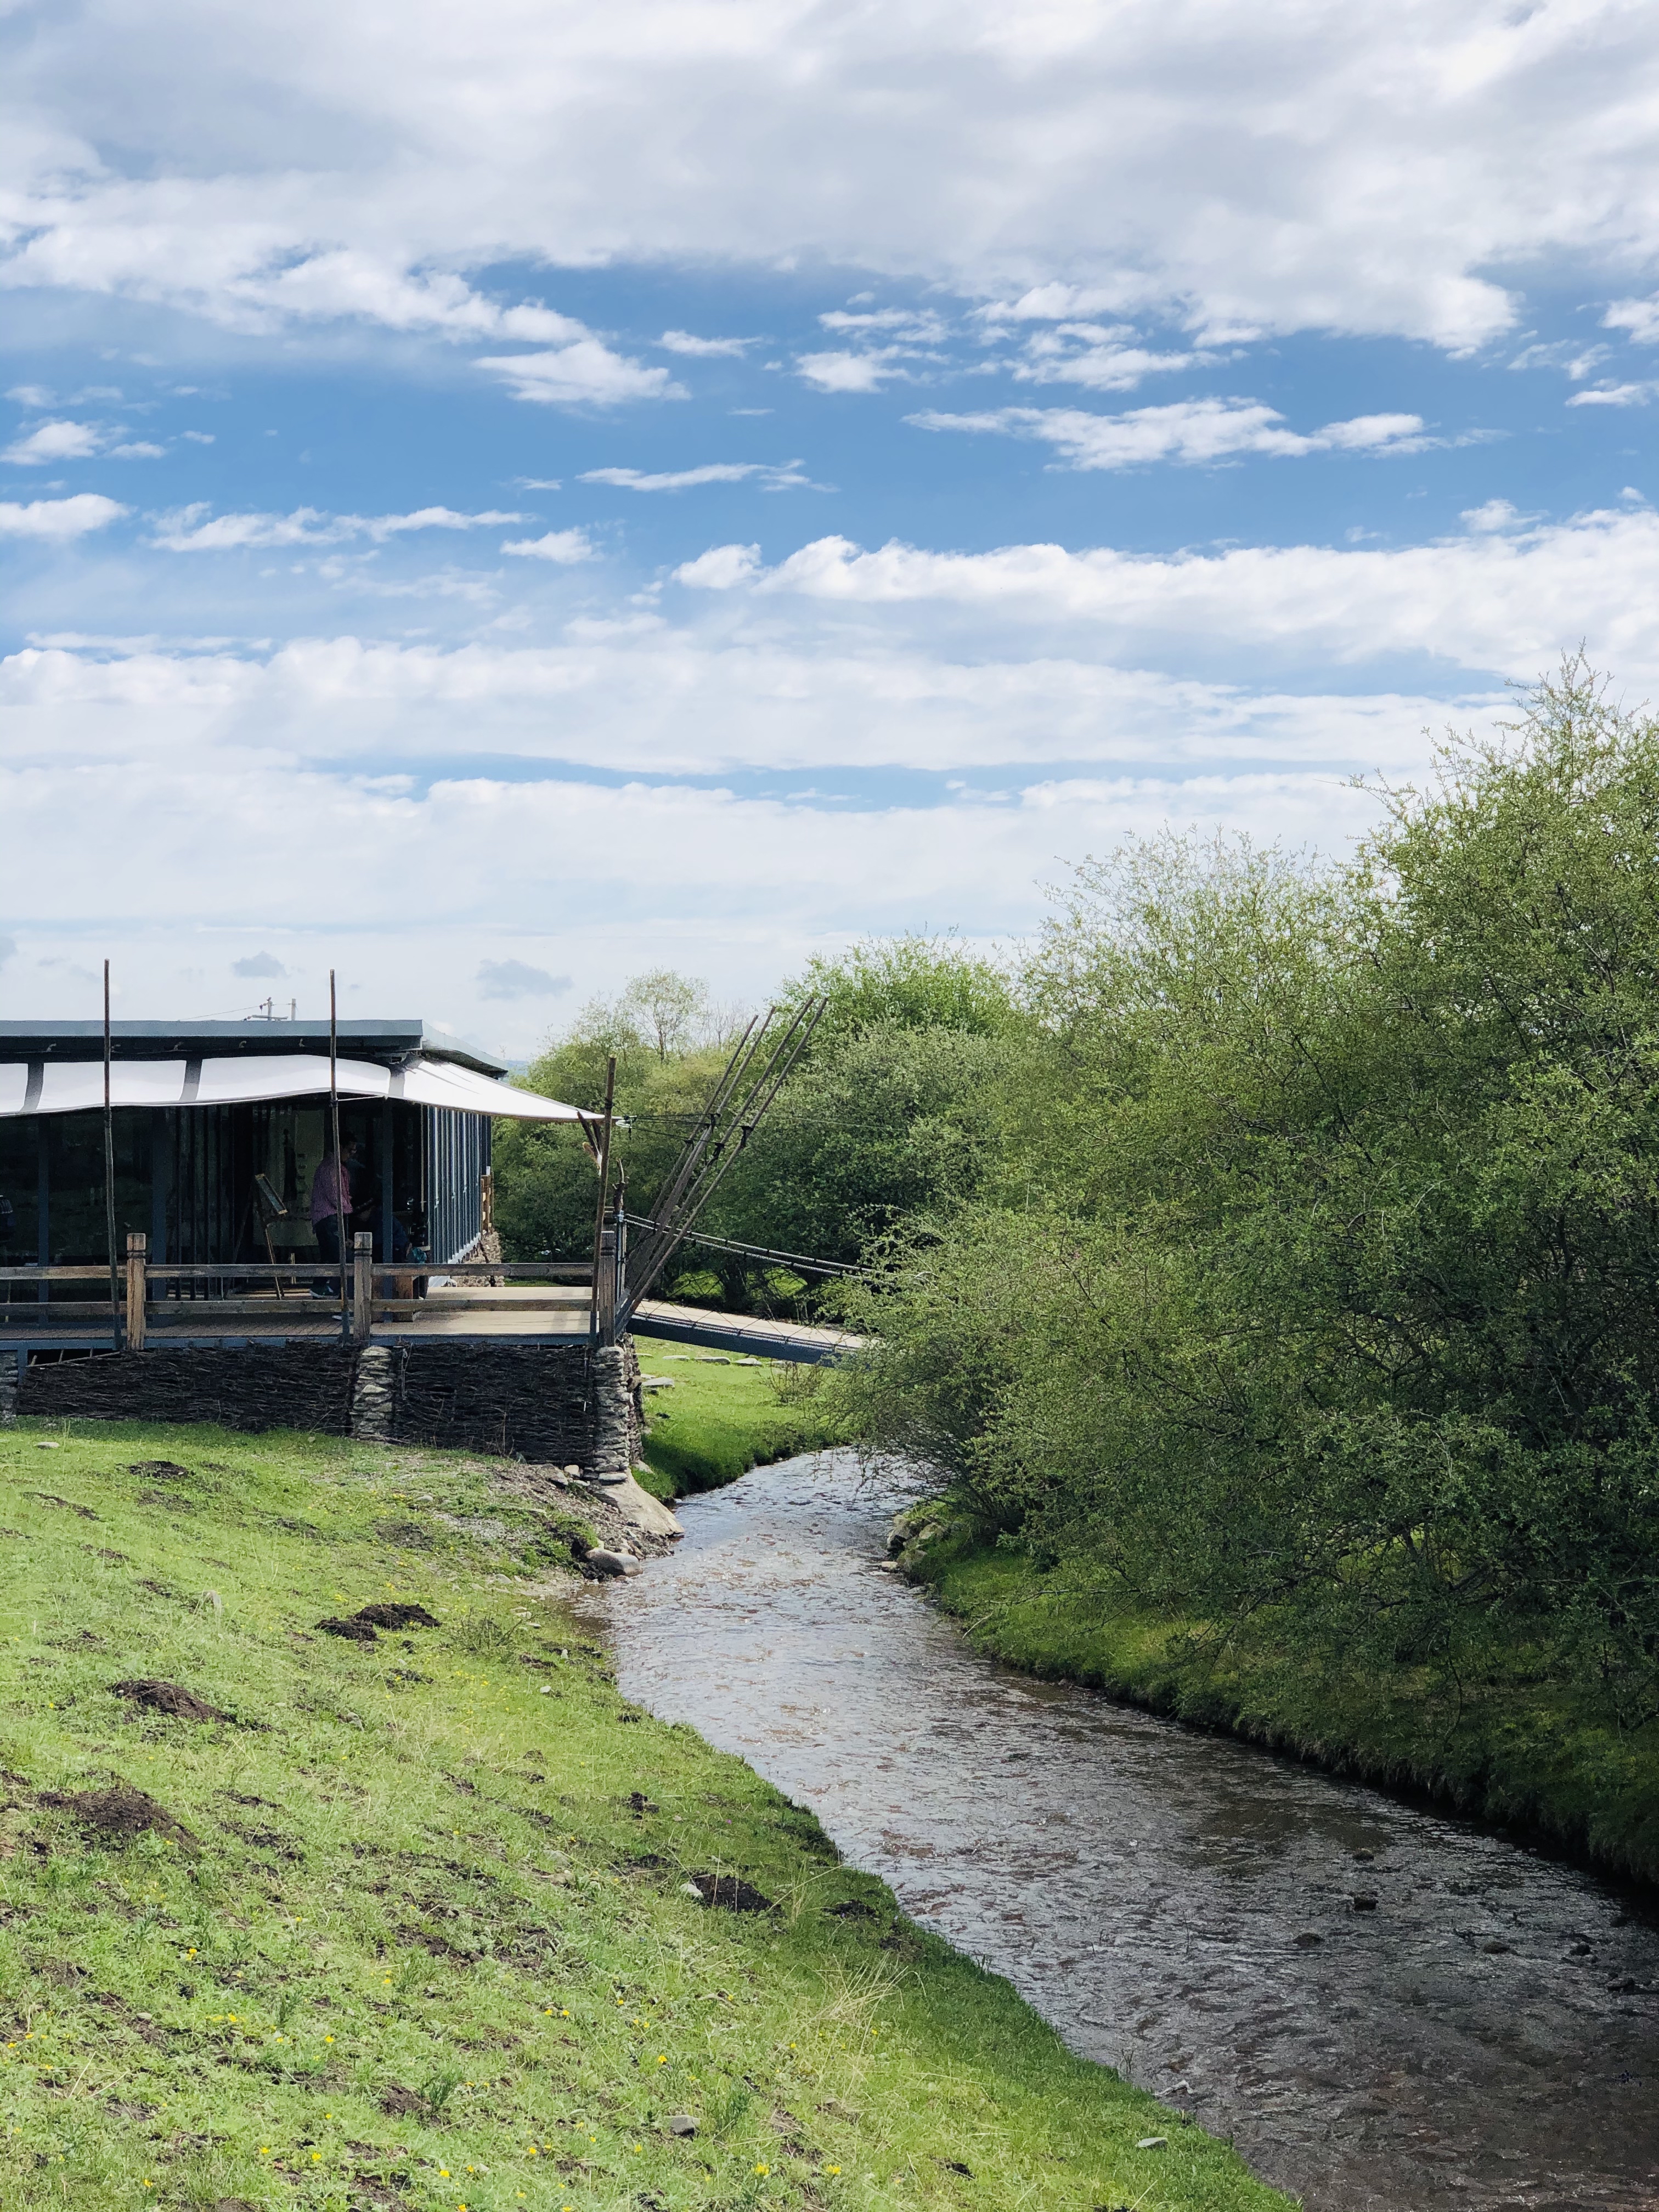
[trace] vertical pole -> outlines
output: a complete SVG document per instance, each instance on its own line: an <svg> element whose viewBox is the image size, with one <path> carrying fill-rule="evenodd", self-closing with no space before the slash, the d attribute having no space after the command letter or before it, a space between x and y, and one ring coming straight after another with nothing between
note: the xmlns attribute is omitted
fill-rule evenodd
<svg viewBox="0 0 1659 2212"><path fill-rule="evenodd" d="M599 1337L600 1330L600 1305L606 1205L609 1191L616 1066L614 1054L608 1060L605 1109L598 1164L599 1187L596 1211L590 1311L590 1336Z"/></svg>
<svg viewBox="0 0 1659 2212"><path fill-rule="evenodd" d="M129 1232L126 1240L126 1303L125 1317L127 1348L137 1352L144 1350L147 1291L147 1235L143 1232Z"/></svg>
<svg viewBox="0 0 1659 2212"><path fill-rule="evenodd" d="M368 1342L373 1321L373 1237L371 1231L359 1231L354 1234L352 1272L352 1338L359 1345Z"/></svg>
<svg viewBox="0 0 1659 2212"><path fill-rule="evenodd" d="M112 1038L110 1002L110 963L106 958L103 964L103 1120L105 1201L112 1338L115 1349L122 1348L116 1240L112 1092Z"/></svg>
<svg viewBox="0 0 1659 2212"><path fill-rule="evenodd" d="M337 1284L340 1327L343 1338L347 1334L347 1297L345 1263L343 1160L341 1157L337 1063L337 1024L335 970L330 969L330 1104L332 1154L334 1164L336 1239L339 1268Z"/></svg>
<svg viewBox="0 0 1659 2212"><path fill-rule="evenodd" d="M611 1335L614 1341L616 1318L624 1302L627 1255L627 1235L624 1179L619 1175L613 1210L613 1269L611 1299Z"/></svg>
<svg viewBox="0 0 1659 2212"><path fill-rule="evenodd" d="M43 1270L51 1261L50 1218L50 1176L48 1136L49 1123L45 1117L40 1117L37 1127L37 1260ZM40 1285L37 1294L38 1302L43 1304L48 1301L50 1286L44 1279Z"/></svg>

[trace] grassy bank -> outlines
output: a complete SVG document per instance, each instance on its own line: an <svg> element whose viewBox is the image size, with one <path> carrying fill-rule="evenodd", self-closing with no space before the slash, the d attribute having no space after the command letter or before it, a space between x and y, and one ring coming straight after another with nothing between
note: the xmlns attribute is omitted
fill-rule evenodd
<svg viewBox="0 0 1659 2212"><path fill-rule="evenodd" d="M1218 1654L1198 1650L1186 1627L1140 1612L1060 1566L1042 1572L1019 1549L994 1548L949 1534L916 1544L906 1556L907 1571L930 1585L978 1646L1031 1674L1075 1680L1190 1722L1212 1727L1388 1787L1425 1791L1466 1813L1517 1827L1560 1850L1626 1876L1659 1884L1659 1725L1623 1737L1543 1679L1522 1652L1492 1679L1446 1688L1417 1669L1361 1673L1291 1660L1272 1646L1270 1621Z"/></svg>
<svg viewBox="0 0 1659 2212"><path fill-rule="evenodd" d="M693 2212L693 2208L1033 2207L1264 2208L1283 2201L1248 2178L1231 2153L1063 2048L1006 1986L900 1920L882 1886L842 1869L813 1820L688 1729L660 1724L622 1703L595 1640L568 1611L569 1511L550 1515L467 1457L210 1430L25 1424L0 1432L5 1696L0 1718L0 2198L9 2206L390 2207L390 2212ZM323 1627L375 1604L421 1606L436 1620L349 1641ZM739 1875L771 1905L740 1912L686 1893L687 1879Z"/></svg>
<svg viewBox="0 0 1659 2212"><path fill-rule="evenodd" d="M645 1376L669 1379L672 1388L646 1390L647 1459L657 1494L668 1498L722 1487L758 1466L833 1442L814 1395L815 1371L810 1368L705 1352L641 1336L635 1345Z"/></svg>

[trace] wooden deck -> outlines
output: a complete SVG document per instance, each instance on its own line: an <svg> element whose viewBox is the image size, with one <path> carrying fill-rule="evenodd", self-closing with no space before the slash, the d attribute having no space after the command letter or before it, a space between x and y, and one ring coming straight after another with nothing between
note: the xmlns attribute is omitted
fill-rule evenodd
<svg viewBox="0 0 1659 2212"><path fill-rule="evenodd" d="M592 1295L587 1284L471 1284L434 1273L424 1299L378 1300L367 1334L351 1340L384 1346L434 1341L527 1346L588 1340ZM161 1297L145 1304L144 1347L234 1348L308 1341L338 1344L344 1334L338 1300L291 1288L280 1298L269 1288L250 1286L234 1297ZM659 1301L645 1301L631 1322L635 1335L690 1344L737 1355L798 1363L821 1363L856 1349L862 1340L833 1329L725 1314ZM109 1350L113 1343L107 1302L90 1304L82 1316L69 1300L27 1301L9 1284L12 1297L0 1301L0 1352Z"/></svg>

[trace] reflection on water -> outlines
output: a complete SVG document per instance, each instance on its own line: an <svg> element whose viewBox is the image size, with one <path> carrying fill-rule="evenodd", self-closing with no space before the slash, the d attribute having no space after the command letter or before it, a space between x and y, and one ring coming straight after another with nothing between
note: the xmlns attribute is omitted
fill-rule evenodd
<svg viewBox="0 0 1659 2212"><path fill-rule="evenodd" d="M1659 1929L1597 1881L1457 1823L1109 1703L1087 1690L1036 1683L976 1655L923 1598L878 1566L902 1485L862 1486L848 1455L786 1462L681 1509L686 1541L638 1580L586 1591L579 1604L610 1633L623 1693L734 1752L817 1815L848 1860L885 1878L912 1915L1009 1978L1079 2051L1117 2067L1237 2145L1259 2172L1323 2212L1359 2208L1659 2206Z"/></svg>

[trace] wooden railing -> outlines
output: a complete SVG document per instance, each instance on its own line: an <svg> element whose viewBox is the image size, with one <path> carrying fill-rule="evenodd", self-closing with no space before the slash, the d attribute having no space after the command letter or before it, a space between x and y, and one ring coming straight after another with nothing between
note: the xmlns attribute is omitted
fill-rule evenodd
<svg viewBox="0 0 1659 2212"><path fill-rule="evenodd" d="M590 1287L592 1270L589 1262L374 1261L369 1232L358 1232L349 1254L342 1290L340 1266L322 1261L150 1262L146 1235L129 1233L121 1299L52 1297L52 1285L110 1284L107 1265L75 1264L0 1267L0 1330L9 1322L37 1329L46 1315L60 1322L107 1322L112 1337L134 1351L144 1349L151 1322L189 1314L191 1321L273 1319L291 1297L303 1299L308 1319L327 1319L331 1307L310 1295L313 1283L329 1285L343 1334L357 1343L367 1341L375 1322L448 1313L515 1311L531 1316L552 1309L557 1301L482 1296L469 1289L461 1298L446 1298L444 1286L523 1282ZM34 1291L33 1298L14 1299L18 1286Z"/></svg>

